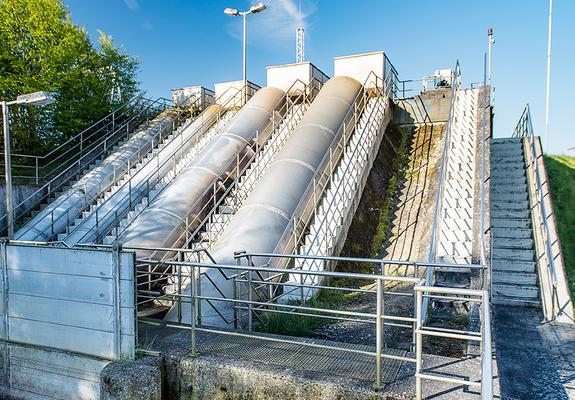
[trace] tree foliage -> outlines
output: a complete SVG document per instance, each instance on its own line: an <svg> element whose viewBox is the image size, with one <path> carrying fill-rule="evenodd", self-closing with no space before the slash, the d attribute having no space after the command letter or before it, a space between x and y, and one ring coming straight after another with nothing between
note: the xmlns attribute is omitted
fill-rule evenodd
<svg viewBox="0 0 575 400"><path fill-rule="evenodd" d="M11 100L20 94L42 90L52 92L56 100L52 105L40 108L11 106L11 129L14 152L30 154L42 154L98 120L121 103L139 93L138 83L136 78L139 66L138 61L115 46L111 37L101 32L97 45L93 45L84 29L73 24L68 11L60 0L0 0L0 99Z"/></svg>

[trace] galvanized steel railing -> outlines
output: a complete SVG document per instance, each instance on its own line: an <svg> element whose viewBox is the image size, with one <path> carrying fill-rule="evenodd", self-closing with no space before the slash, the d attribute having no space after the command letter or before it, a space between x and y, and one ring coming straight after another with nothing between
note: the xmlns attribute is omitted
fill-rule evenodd
<svg viewBox="0 0 575 400"><path fill-rule="evenodd" d="M415 378L417 398L422 399L422 380L427 379L480 388L487 392L485 385L491 381L485 376L478 380L446 377L423 369L423 336L431 336L475 342L489 341L489 312L481 314L481 329L477 332L427 326L422 319L423 298L453 299L478 302L484 310L488 309L488 293L484 291L426 286L425 281L415 276L395 276L388 272L390 267L404 266L416 271L425 268L438 268L447 265L392 260L265 253L240 253L236 255L237 263L233 265L223 265L190 261L200 250L163 248L155 250L178 255L172 260L137 259L136 278L138 282L148 281L159 282L170 280L180 282L185 281L189 286L189 295L179 291L159 296L146 288L141 287L138 291L138 303L140 307L153 302L167 303L179 309L177 320L172 322L145 317L139 317L136 322L192 330L192 354L196 354L196 334L200 332L221 335L250 338L327 349L335 352L363 354L374 358L376 375L375 388L382 388L382 360L389 359L416 364ZM316 343L310 339L302 342L289 337L263 335L257 332L266 315L279 314L335 321L348 321L375 325L376 331L373 351L355 349L336 344ZM320 283L313 285L301 284L305 287L322 290L376 296L376 312L351 311L336 307L317 306L302 299L299 304L277 301L282 297L278 294L299 285L293 282L283 282L269 277L301 274L300 282L311 276ZM287 258L297 263L301 259L316 260L322 262L349 262L371 264L375 274L303 270L297 264L292 268L274 268L269 265L276 264L273 260ZM405 331L412 332L414 355L402 355L389 352L384 333L386 327L395 327ZM201 294L202 281L212 269L226 275L233 283L233 294L229 296L208 296ZM202 321L203 303L216 309L216 304L223 304L233 310L233 317L227 320L228 328L205 325ZM405 315L394 314L383 308L384 298L389 296L403 297L414 303L414 309ZM326 283L338 278L344 278L365 282L357 286L330 286ZM181 309L190 306L190 320L183 320ZM263 265L254 265L253 260L262 258L271 260ZM122 250L154 250L146 247L126 247ZM399 291L392 290L398 285L403 285L405 290ZM248 264L242 263L240 259L246 259ZM138 349L144 353L151 350Z"/></svg>
<svg viewBox="0 0 575 400"><path fill-rule="evenodd" d="M95 238L94 242L101 242L119 222L133 209L133 205L140 203L161 180L165 180L167 177L159 174L171 165L172 169L185 157L188 152L183 149L189 149L200 141L203 136L211 126L217 124L224 116L228 111L242 106L244 99L250 95L248 94L244 96L244 90L240 88L228 88L221 96L227 99L215 115L207 117L195 134L190 136L186 141L182 141L183 133L184 129L180 132L172 137L170 142L180 139L181 143L177 151L160 163L160 152L158 152L146 163L156 163L154 171L147 175L141 183L133 184L134 176L132 176L117 190L127 189L128 193L121 198L114 201L119 203L128 202L129 207L121 209L115 209L113 214L107 213L101 215L100 211L104 206L105 202L101 204L92 211L96 217ZM92 205L99 195L89 201ZM167 183L171 182L176 176L175 174ZM202 118L202 113L196 118ZM120 231L117 236L118 236L124 231ZM78 242L84 242L83 238Z"/></svg>
<svg viewBox="0 0 575 400"><path fill-rule="evenodd" d="M44 176L45 183L36 190L30 196L14 206L14 220L18 221L27 216L45 200L56 195L76 179L78 174L98 160L109 154L121 139L129 139L132 134L136 132L136 128L145 123L149 122L151 114L156 115L168 107L163 98L161 103L157 100L148 104L143 111L120 123L116 123L115 117L104 126L114 127L105 136L94 138L94 142L87 145L85 136L86 132L81 133L69 141L70 148L66 148L62 154L48 162L47 167L51 168L51 172ZM0 217L0 229L6 229L7 214ZM99 128L93 132L89 132L90 138L101 133L103 128ZM156 109L156 104L161 104L161 109ZM60 160L60 157L65 157L65 160ZM65 149L64 145L58 149ZM176 117L178 120L179 112ZM75 158L78 153L79 157Z"/></svg>
<svg viewBox="0 0 575 400"><path fill-rule="evenodd" d="M532 207L531 213L533 221L538 264L544 263L544 268L539 268L540 273L547 272L547 280L550 284L550 288L540 282L544 316L546 320L551 321L557 320L570 323L574 323L573 307L566 281L562 250L557 228L556 218L551 203L549 182L542 160L543 155L539 138L534 135L529 107L527 103L511 137L522 138L523 142L527 141L528 146L524 146L526 167L530 186L529 194Z"/></svg>

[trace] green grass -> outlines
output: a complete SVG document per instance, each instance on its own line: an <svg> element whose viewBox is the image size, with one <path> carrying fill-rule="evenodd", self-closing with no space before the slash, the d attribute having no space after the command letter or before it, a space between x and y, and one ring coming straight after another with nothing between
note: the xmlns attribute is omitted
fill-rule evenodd
<svg viewBox="0 0 575 400"><path fill-rule="evenodd" d="M575 157L561 155L559 156L545 156L545 164L548 174L553 202L553 207L557 222L566 271L572 296L575 299Z"/></svg>
<svg viewBox="0 0 575 400"><path fill-rule="evenodd" d="M257 331L282 335L304 337L308 337L313 335L315 330L335 320L328 318L324 318L313 316L298 315L268 312L261 314L261 321L256 326ZM344 308L354 302L363 293L355 292L345 293L341 291L320 289L316 296L305 302L303 306L316 308L331 309L335 310ZM299 302L293 302L292 305L300 305ZM321 314L314 311L313 314ZM313 312L302 312L308 314ZM325 313L324 315L334 315Z"/></svg>

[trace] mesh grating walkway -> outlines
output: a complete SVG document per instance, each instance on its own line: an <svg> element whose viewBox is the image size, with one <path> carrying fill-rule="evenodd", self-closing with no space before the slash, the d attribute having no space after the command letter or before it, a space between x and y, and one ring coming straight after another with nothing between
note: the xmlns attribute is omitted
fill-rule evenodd
<svg viewBox="0 0 575 400"><path fill-rule="evenodd" d="M333 375L339 375L360 380L375 381L376 377L375 360L374 356L339 351L330 349L316 348L289 343L273 342L255 338L228 336L220 336L198 345L198 352L208 353L265 363L307 371ZM284 337L277 335L271 335L259 334L263 337L267 336L279 339L283 338L304 343L311 343L365 351L374 352L374 347L305 338ZM390 383L395 381L403 362L383 358L382 363L382 383ZM392 355L405 356L408 352L385 348L384 353Z"/></svg>

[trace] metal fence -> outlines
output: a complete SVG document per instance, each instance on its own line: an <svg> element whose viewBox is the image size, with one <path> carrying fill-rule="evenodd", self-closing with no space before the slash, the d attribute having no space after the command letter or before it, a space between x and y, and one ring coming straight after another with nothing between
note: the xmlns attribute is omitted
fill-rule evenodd
<svg viewBox="0 0 575 400"><path fill-rule="evenodd" d="M523 139L523 145L527 174L531 207L531 213L534 229L534 235L539 272L544 318L549 321L557 321L571 323L575 322L573 307L567 282L561 245L558 232L556 219L553 209L548 177L546 172L540 138L534 135L529 106L527 103L514 130L512 137Z"/></svg>
<svg viewBox="0 0 575 400"><path fill-rule="evenodd" d="M289 254L237 253L235 265L224 265L192 261L202 250L167 248L155 250L177 254L172 261L141 258L136 261L136 281L143 282L151 280L156 283L177 282L178 290L158 296L141 284L137 294L139 307L155 302L169 304L178 310L176 321L166 321L142 317L138 318L138 323L166 326L190 330L192 335L192 353L196 353L196 336L199 332L236 337L241 337L327 349L334 352L355 353L372 356L376 373L375 388L382 388L382 360L388 359L415 364L417 399L421 398L424 379L469 386L480 387L485 399L489 398L491 378L488 374L480 380L464 380L426 371L423 367L423 340L426 335L482 343L490 343L489 295L487 291L426 286L425 280L418 277L422 270L454 266L449 264L341 257L309 256ZM266 316L273 315L299 316L314 319L357 322L374 325L376 333L372 351L354 349L337 342L300 341L295 338L265 335L258 331ZM423 302L424 298L454 299L479 303L482 309L480 329L476 332L434 327L423 321ZM347 310L306 301L303 294L305 289L321 290L348 294L357 293L367 296L376 296L376 312ZM331 263L350 262L367 265L374 273L354 273L304 270L296 263L305 259ZM386 341L384 331L392 327L402 330L410 342L413 353L395 353ZM205 295L206 288L215 283L208 277L213 270L226 277L233 287L231 294ZM413 305L411 312L401 314L385 308L385 299L396 296L404 298ZM206 324L204 318L206 308L217 311L224 324ZM292 268L279 268L270 266L278 263L273 260L291 260ZM358 284L329 285L335 279L355 280ZM491 364L490 354L483 352L482 365ZM152 252L154 248L132 247L123 249ZM299 301L285 300L290 293L300 294ZM399 268L409 272L401 276L395 272ZM304 283L312 279L316 284ZM153 264L155 272L149 272Z"/></svg>

